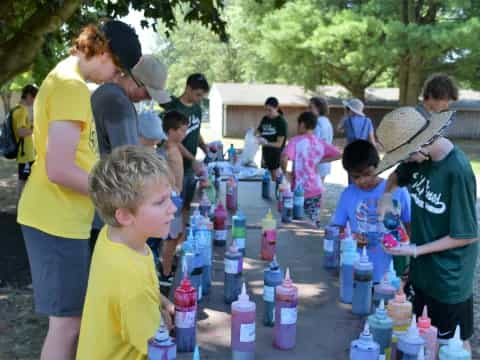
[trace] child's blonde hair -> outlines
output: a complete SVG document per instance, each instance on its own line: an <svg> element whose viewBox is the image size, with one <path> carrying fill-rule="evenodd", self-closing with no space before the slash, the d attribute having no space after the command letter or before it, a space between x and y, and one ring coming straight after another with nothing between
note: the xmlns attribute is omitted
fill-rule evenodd
<svg viewBox="0 0 480 360"><path fill-rule="evenodd" d="M147 147L126 145L115 149L111 154L106 156L95 165L90 174L89 179L89 192L94 204L105 223L112 226L120 226L115 217L116 210L120 208L126 208L130 210L134 213L138 207L145 199L145 194L144 189L146 185L163 181L170 185L172 176L165 160L158 156L155 150Z"/></svg>

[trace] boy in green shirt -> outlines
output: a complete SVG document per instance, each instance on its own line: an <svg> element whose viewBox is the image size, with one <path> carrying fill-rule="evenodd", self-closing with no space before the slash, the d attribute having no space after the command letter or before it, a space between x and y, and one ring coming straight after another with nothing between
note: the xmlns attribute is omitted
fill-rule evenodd
<svg viewBox="0 0 480 360"><path fill-rule="evenodd" d="M460 325L462 338L465 342L465 348L470 349L468 339L473 335L473 279L478 251L478 234L476 208L476 180L469 161L463 152L441 134L452 122L453 113L447 111L449 100L456 100L458 92L452 80L447 75L435 75L425 82L423 108L400 108L385 116L377 131L377 135L386 153L378 168L379 173L399 162L403 162L389 177L380 212L384 213L391 204L391 192L398 186L408 186L412 200L412 244L391 249L387 251L396 256L411 256L410 279L414 292L414 311L418 317L426 304L433 326L438 327L438 336L441 344L453 336L456 325Z"/></svg>

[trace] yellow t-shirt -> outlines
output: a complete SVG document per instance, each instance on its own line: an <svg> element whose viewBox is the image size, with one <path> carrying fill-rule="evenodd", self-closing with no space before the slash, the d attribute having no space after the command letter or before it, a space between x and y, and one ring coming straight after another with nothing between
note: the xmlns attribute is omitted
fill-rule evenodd
<svg viewBox="0 0 480 360"><path fill-rule="evenodd" d="M77 121L82 123L80 137L76 152L75 164L88 173L97 160L97 140L90 102L90 92L79 71L78 64L75 57L69 57L58 64L47 76L40 87L34 103L34 143L37 154L30 176L23 191L18 208L18 222L56 236L75 239L89 239L94 210L93 204L88 196L51 182L48 178L46 170L46 158L49 124L53 121Z"/></svg>
<svg viewBox="0 0 480 360"><path fill-rule="evenodd" d="M160 308L160 293L158 280L156 275L152 253L146 245L148 255L142 255L122 244L113 242L108 238L108 226L105 226L99 234L92 260L85 303L82 318L77 356L76 360L129 360L146 359L148 339L154 336L161 323Z"/></svg>
<svg viewBox="0 0 480 360"><path fill-rule="evenodd" d="M21 104L17 104L19 105L13 110L12 117L12 123L15 137L17 142L19 141L18 130L22 128L32 129L33 125L29 118L29 113L27 107ZM17 158L17 163L24 164L35 160L35 153L34 149L32 135L23 138L23 149L21 145L18 151ZM24 154L22 156L22 149Z"/></svg>

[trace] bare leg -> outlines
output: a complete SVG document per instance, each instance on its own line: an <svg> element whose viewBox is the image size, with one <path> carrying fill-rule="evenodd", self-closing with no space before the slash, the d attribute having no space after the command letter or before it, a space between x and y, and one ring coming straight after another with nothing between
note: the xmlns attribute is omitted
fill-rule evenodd
<svg viewBox="0 0 480 360"><path fill-rule="evenodd" d="M41 360L71 360L75 359L77 349L79 332L80 330L80 317L55 317L51 316L49 319L49 327L47 335L44 342L41 354Z"/></svg>

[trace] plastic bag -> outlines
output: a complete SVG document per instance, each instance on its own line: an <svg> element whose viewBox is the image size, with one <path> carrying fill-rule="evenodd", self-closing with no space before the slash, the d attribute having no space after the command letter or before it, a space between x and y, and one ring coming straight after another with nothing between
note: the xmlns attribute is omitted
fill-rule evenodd
<svg viewBox="0 0 480 360"><path fill-rule="evenodd" d="M257 152L259 148L258 142L255 136L255 131L253 128L249 128L246 132L244 146L242 153L240 155L240 164L244 166L248 166L254 164L254 159Z"/></svg>

